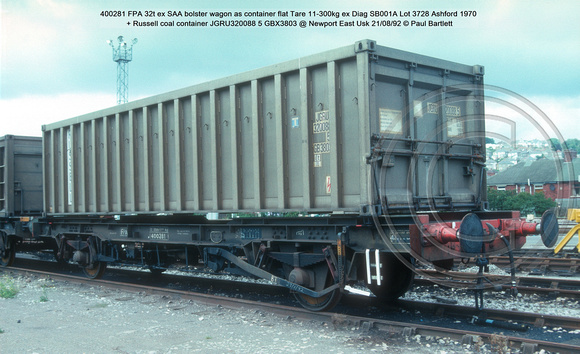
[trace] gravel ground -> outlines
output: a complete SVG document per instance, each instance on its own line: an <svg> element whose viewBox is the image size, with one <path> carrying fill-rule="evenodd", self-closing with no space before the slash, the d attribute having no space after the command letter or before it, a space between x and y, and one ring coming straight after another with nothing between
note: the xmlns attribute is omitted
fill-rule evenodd
<svg viewBox="0 0 580 354"><path fill-rule="evenodd" d="M451 353L490 352L491 348L484 345L464 346L450 339L422 337L405 338L377 332L366 332L339 324L302 321L259 312L254 309L232 309L203 305L175 298L120 291L97 287L59 282L33 277L10 278L0 272L0 285L12 282L20 289L16 297L7 299L0 296L0 354L7 353L187 353L191 352L218 353L265 353L278 352L325 353L395 352L410 353ZM486 295L485 306L489 308L508 309L521 311L580 317L579 301L564 298L540 299L535 295L520 295L516 298ZM407 293L404 298L434 302L434 297L457 299L459 304L473 306L473 297L461 290L436 288L435 292L416 289ZM490 274L506 274L500 269L491 265ZM560 328L544 328L549 332L561 333L569 331ZM580 335L580 331L570 331L574 335Z"/></svg>
<svg viewBox="0 0 580 354"><path fill-rule="evenodd" d="M10 278L6 275L0 275L0 284L14 283L20 291L14 298L0 298L0 353L188 353L192 352L215 353L262 353L285 352L316 353L357 353L369 351L411 353L459 353L469 352L473 349L448 339L416 337L404 338L383 333L363 332L359 329L333 324L307 322L259 312L254 309L229 309L160 296L126 292L97 287L59 282L31 277Z"/></svg>
<svg viewBox="0 0 580 354"><path fill-rule="evenodd" d="M367 332L337 324L301 321L260 312L254 309L232 309L198 304L194 302L161 296L152 296L83 285L78 285L31 277L10 278L0 271L0 285L12 282L20 289L15 298L0 298L0 354L9 353L188 353L193 352L216 353L261 353L284 352L317 353L356 353L369 352L432 353L442 354L451 353L490 352L490 348L484 345L464 346L450 339L423 337L404 338L383 333ZM545 313L580 317L580 308L578 301L561 298L539 301L532 296L518 295L517 299L496 299L486 296L486 307L513 309L530 312L541 310ZM458 299L460 304L473 305L473 297L461 296L461 290L441 289L439 296ZM433 301L432 293L411 291L404 298ZM492 272L503 272L492 267Z"/></svg>
<svg viewBox="0 0 580 354"><path fill-rule="evenodd" d="M578 300L562 297L547 298L539 296L535 294L523 294L519 293L515 298L511 296L498 296L499 292L484 292L484 307L489 308L503 310L511 310L523 312L542 313L548 315L575 317L580 318L580 305ZM464 289L452 289L435 286L434 292L430 292L422 291L421 287L404 295L406 299L431 302L435 301L432 295L436 295L440 298L457 300L457 304L467 306L475 306L474 296L472 292L467 293ZM508 275L510 274L494 265L490 265L488 274ZM467 272L477 273L478 267L472 267L463 270ZM561 279L571 279L568 277Z"/></svg>

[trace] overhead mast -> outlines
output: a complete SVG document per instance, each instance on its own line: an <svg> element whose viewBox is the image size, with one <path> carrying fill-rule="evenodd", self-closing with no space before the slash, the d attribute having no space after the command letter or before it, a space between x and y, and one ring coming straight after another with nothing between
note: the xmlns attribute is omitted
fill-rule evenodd
<svg viewBox="0 0 580 354"><path fill-rule="evenodd" d="M132 46L138 42L137 38L132 39L131 44L126 43L123 36L118 36L118 44L115 46L112 39L106 42L113 48L113 61L117 62L117 92L116 96L117 100L117 104L123 104L128 102L128 64L132 59Z"/></svg>

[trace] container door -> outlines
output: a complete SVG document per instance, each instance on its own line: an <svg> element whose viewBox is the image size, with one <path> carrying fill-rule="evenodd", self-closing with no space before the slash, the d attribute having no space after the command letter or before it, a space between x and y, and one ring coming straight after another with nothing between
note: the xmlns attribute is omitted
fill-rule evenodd
<svg viewBox="0 0 580 354"><path fill-rule="evenodd" d="M483 115L483 102L478 85L472 85L473 75L451 73L440 68L422 67L415 64L380 59L371 70L371 94L371 115L375 115L373 125L374 177L379 199L384 211L389 212L409 210L471 210L480 208L482 187L484 134Z"/></svg>

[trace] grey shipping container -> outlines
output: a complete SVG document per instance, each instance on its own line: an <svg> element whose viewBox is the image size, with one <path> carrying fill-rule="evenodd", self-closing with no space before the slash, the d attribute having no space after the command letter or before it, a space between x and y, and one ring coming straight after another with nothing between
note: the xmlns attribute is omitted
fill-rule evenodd
<svg viewBox="0 0 580 354"><path fill-rule="evenodd" d="M42 183L42 139L39 137L30 137L7 135L0 138L0 217L26 216L39 215L42 213L43 202Z"/></svg>
<svg viewBox="0 0 580 354"><path fill-rule="evenodd" d="M485 200L484 141L483 67L464 65L380 46L371 40L362 40L352 45L128 103L48 125L43 127L45 209L50 214L190 213L231 212L284 212L293 211L347 213L391 212L408 209L480 210Z"/></svg>

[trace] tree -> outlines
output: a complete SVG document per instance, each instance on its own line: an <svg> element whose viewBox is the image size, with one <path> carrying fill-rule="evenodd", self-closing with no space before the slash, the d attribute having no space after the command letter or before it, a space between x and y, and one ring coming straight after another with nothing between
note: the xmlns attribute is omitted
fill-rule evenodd
<svg viewBox="0 0 580 354"><path fill-rule="evenodd" d="M578 139L569 139L565 141L565 148L577 151L580 151L580 140Z"/></svg>
<svg viewBox="0 0 580 354"><path fill-rule="evenodd" d="M522 215L532 214L541 215L548 209L556 206L556 203L550 199L544 196L543 192L537 192L533 195L524 192L520 193L516 193L515 191L497 191L496 189L488 188L488 201L491 210L519 210Z"/></svg>
<svg viewBox="0 0 580 354"><path fill-rule="evenodd" d="M513 205L512 200L515 195L515 191L499 191L492 188L488 188L488 200L490 209L495 210L509 210L513 209Z"/></svg>
<svg viewBox="0 0 580 354"><path fill-rule="evenodd" d="M490 138L486 137L485 139L485 143L488 144L495 144L495 140L492 138Z"/></svg>
<svg viewBox="0 0 580 354"><path fill-rule="evenodd" d="M558 139L556 138L550 138L549 141L551 148L555 151L560 150L561 152L562 148L562 147Z"/></svg>

